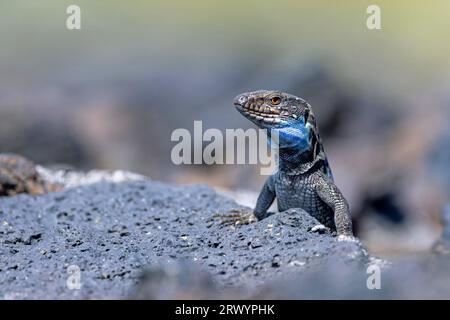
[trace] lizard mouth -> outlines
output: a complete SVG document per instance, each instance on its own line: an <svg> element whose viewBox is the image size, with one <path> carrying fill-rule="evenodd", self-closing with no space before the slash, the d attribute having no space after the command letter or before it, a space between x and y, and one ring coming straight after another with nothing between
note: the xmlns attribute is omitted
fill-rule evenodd
<svg viewBox="0 0 450 320"><path fill-rule="evenodd" d="M262 107L254 106L242 106L241 104L235 103L236 108L246 117L250 120L255 121L260 123L271 124L279 124L283 122L280 116L280 111L277 109L261 106Z"/></svg>

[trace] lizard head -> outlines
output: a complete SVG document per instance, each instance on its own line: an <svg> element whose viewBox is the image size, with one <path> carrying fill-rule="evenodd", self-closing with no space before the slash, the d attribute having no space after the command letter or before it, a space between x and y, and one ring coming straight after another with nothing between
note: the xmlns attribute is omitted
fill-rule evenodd
<svg viewBox="0 0 450 320"><path fill-rule="evenodd" d="M282 156L286 160L294 162L301 158L303 154L308 153L312 158L310 164L312 165L320 160L327 162L316 123L316 120L311 106L304 100L296 96L278 91L260 90L258 91L243 93L235 97L234 104L238 111L255 124L262 129L267 129L268 136L273 136L273 132L278 133L278 141L274 141L283 152Z"/></svg>
<svg viewBox="0 0 450 320"><path fill-rule="evenodd" d="M234 104L238 111L251 121L261 128L278 128L287 126L301 122L305 125L312 109L306 101L296 96L278 91L268 90L258 90L258 91L243 93L235 97Z"/></svg>

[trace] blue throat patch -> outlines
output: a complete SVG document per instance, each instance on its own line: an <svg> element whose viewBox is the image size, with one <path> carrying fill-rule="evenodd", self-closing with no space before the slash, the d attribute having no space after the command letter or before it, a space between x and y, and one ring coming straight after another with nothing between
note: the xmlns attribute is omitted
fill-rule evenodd
<svg viewBox="0 0 450 320"><path fill-rule="evenodd" d="M275 130L278 134L279 142L275 141L272 142L277 143L280 149L289 149L293 150L298 151L297 155L307 150L311 147L310 141L310 137L311 133L309 128L307 128L303 119L301 120L288 122L279 127L273 128L267 131L270 138ZM269 145L273 139L269 139Z"/></svg>

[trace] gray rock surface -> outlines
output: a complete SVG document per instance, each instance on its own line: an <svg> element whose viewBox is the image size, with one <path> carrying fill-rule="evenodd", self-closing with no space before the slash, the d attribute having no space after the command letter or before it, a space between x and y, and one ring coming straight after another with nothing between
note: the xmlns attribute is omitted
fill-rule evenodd
<svg viewBox="0 0 450 320"><path fill-rule="evenodd" d="M23 195L0 198L0 299L33 299L126 298L130 297L147 298L187 297L179 291L190 297L201 297L186 288L204 288L193 292L208 293L208 298L266 296L272 291L264 288L278 278L293 277L335 261L362 269L373 260L358 241L340 241L326 232L321 234L310 230L319 223L304 211L295 209L276 214L260 222L236 227L223 226L212 216L239 210L250 210L204 186L177 186L160 183L132 175L123 174L117 179L103 178L86 183L86 175L58 175L58 182L71 186L66 191L38 196ZM74 289L73 283L81 283L81 289ZM76 273L70 273L79 269L81 274Z"/></svg>

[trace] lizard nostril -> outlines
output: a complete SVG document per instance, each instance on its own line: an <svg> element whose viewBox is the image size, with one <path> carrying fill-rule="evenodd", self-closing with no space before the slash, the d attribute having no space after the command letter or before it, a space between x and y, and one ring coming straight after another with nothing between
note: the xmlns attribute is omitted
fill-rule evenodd
<svg viewBox="0 0 450 320"><path fill-rule="evenodd" d="M239 95L237 96L236 96L234 100L234 104L237 105L244 106L247 101L247 97L243 95Z"/></svg>

